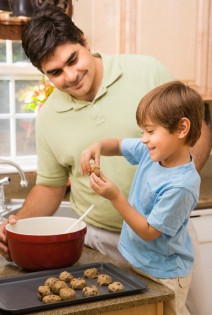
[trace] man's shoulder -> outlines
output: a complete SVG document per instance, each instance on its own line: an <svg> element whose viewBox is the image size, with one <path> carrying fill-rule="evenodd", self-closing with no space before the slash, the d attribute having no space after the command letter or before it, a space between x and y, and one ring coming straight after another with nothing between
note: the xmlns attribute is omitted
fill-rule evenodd
<svg viewBox="0 0 212 315"><path fill-rule="evenodd" d="M55 89L48 98L41 109L41 111L42 115L39 114L39 116L45 116L48 114L49 115L54 114L57 112L66 111L72 108L73 107L72 98L66 93L62 92L55 88Z"/></svg>
<svg viewBox="0 0 212 315"><path fill-rule="evenodd" d="M102 57L107 59L107 64L119 65L119 66L123 72L131 73L131 72L135 73L135 70L137 73L142 70L142 73L145 73L153 75L154 73L158 73L168 75L171 79L171 75L170 72L164 64L159 60L152 56L139 54L118 54L116 55L106 55Z"/></svg>
<svg viewBox="0 0 212 315"><path fill-rule="evenodd" d="M115 62L119 62L123 64L124 65L130 63L130 64L134 62L135 63L145 63L156 64L160 62L155 58L155 57L147 55L137 54L126 54L108 55L104 55L103 53L102 58L105 59L110 60Z"/></svg>

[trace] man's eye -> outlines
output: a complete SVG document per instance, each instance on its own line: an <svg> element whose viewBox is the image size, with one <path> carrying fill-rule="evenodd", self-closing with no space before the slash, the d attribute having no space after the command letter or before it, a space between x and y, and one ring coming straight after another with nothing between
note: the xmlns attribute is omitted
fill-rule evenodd
<svg viewBox="0 0 212 315"><path fill-rule="evenodd" d="M53 72L51 72L51 76L55 77L59 75L60 75L61 71L62 70L57 70Z"/></svg>
<svg viewBox="0 0 212 315"><path fill-rule="evenodd" d="M68 61L68 66L71 66L75 64L78 60L77 56L75 56L75 57Z"/></svg>
<svg viewBox="0 0 212 315"><path fill-rule="evenodd" d="M152 130L148 130L147 133L149 134L151 134L155 131Z"/></svg>

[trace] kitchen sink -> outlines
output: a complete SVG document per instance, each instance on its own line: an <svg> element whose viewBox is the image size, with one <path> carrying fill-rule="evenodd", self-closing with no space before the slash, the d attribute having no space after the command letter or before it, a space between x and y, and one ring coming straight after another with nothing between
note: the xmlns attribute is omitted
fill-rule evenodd
<svg viewBox="0 0 212 315"><path fill-rule="evenodd" d="M76 218L80 217L70 208L70 203L67 201L62 201L60 206L55 213L54 216L71 217ZM24 202L24 199L11 199L11 201L7 203L7 207L8 209L4 212L0 214L4 215L2 216L6 218L11 214L16 214L16 213L22 206Z"/></svg>

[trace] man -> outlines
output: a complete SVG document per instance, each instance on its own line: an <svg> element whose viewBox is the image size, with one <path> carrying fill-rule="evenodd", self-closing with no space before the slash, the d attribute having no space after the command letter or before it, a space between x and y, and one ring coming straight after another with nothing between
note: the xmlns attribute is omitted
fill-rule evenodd
<svg viewBox="0 0 212 315"><path fill-rule="evenodd" d="M156 60L150 57L135 55L107 56L99 54L91 54L88 43L83 33L73 23L69 17L58 8L47 6L45 10L38 12L36 16L30 20L25 29L22 40L23 48L33 65L46 75L56 88L40 111L36 123L36 137L38 161L36 184L27 198L23 207L17 214L17 219L35 216L53 215L59 206L64 196L68 179L71 181L71 191L70 200L71 206L80 216L92 203L96 206L85 220L88 225L88 231L86 237L86 244L115 259L123 260L117 249L117 244L122 224L121 216L111 206L109 201L103 199L92 191L89 186L89 178L81 174L80 167L80 153L90 144L106 137L123 138L127 136L136 137L141 136L139 129L136 125L135 113L140 99L150 90L156 86L173 79L167 69ZM122 158L115 157L110 159L101 159L101 166L103 173L115 183L127 197L135 169ZM209 131L203 123L202 135L192 153L197 168L199 171L207 159L211 148ZM10 257L7 247L3 227L0 236L0 251L9 261ZM15 222L14 218L10 218L10 222Z"/></svg>

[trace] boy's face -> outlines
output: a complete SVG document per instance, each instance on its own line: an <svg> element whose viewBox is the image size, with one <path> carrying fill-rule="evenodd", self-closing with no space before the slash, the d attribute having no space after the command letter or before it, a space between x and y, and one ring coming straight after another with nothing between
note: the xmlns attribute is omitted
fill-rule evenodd
<svg viewBox="0 0 212 315"><path fill-rule="evenodd" d="M66 43L55 48L54 52L48 59L43 61L41 65L44 73L49 79L53 84L59 90L68 94L79 100L86 100L90 101L94 98L97 91L101 82L101 78L97 74L102 72L97 70L97 65L99 65L96 60L98 58L94 58L87 47L79 44Z"/></svg>
<svg viewBox="0 0 212 315"><path fill-rule="evenodd" d="M185 147L184 141L181 141L178 136L178 131L171 133L166 129L159 124L148 121L142 128L143 133L142 142L146 145L150 155L152 161L156 162L161 162L162 165L166 167L172 167L177 166L182 157L183 152Z"/></svg>

